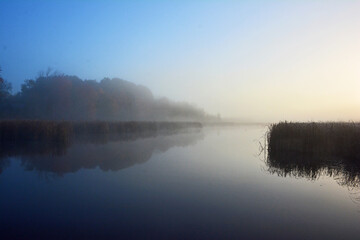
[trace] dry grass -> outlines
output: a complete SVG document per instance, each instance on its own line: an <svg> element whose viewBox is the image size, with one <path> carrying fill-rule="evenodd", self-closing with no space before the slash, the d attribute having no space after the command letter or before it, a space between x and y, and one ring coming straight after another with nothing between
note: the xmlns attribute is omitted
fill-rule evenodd
<svg viewBox="0 0 360 240"><path fill-rule="evenodd" d="M282 122L277 124L271 125L267 137L268 156L266 162L270 172L283 176L306 177L304 178L315 179L322 175L332 176L337 179L340 184L351 186L360 186L360 124L351 122L298 123Z"/></svg>
<svg viewBox="0 0 360 240"><path fill-rule="evenodd" d="M62 142L66 142L69 140L71 133L71 124L66 122L37 121L29 120L25 120L17 121L9 120L7 121L0 121L0 142L9 141L11 142L18 141L22 142L27 141L45 141Z"/></svg>
<svg viewBox="0 0 360 240"><path fill-rule="evenodd" d="M64 143L69 142L72 138L81 136L92 135L97 135L100 137L107 137L110 135L119 135L149 132L169 131L187 128L200 128L203 126L199 123L193 122L101 122L97 121L91 122L75 122L53 121L21 120L4 120L0 122L0 142L25 142L32 141L51 142Z"/></svg>
<svg viewBox="0 0 360 240"><path fill-rule="evenodd" d="M309 156L322 157L334 157L349 160L360 161L360 124L351 122L345 123L346 122L302 123L281 122L281 123L271 125L268 135L268 151L271 158L271 155L293 153Z"/></svg>

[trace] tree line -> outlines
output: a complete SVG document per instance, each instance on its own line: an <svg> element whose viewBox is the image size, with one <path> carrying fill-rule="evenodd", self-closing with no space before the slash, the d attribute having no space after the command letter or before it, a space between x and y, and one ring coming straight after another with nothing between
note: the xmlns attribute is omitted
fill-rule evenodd
<svg viewBox="0 0 360 240"><path fill-rule="evenodd" d="M36 79L29 79L24 81L19 92L14 94L11 93L11 84L0 76L0 118L5 119L33 119L56 120L80 120L133 121L199 121L214 120L215 117L207 114L201 109L187 103L181 102L175 102L165 98L155 98L150 90L146 87L139 85L117 78L104 78L100 82L93 80L83 80L76 76L48 72L39 75Z"/></svg>

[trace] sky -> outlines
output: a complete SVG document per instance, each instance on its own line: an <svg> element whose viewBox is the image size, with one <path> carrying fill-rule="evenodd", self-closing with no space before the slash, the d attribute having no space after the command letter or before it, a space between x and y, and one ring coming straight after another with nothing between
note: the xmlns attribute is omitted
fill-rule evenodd
<svg viewBox="0 0 360 240"><path fill-rule="evenodd" d="M0 0L0 64L3 78L13 83L13 92L19 91L23 80L35 78L38 72L49 67L65 74L76 75L83 79L95 79L99 81L105 77L117 77L149 87L156 97L166 96L177 101L187 101L213 114L219 113L223 118L247 121L360 121L360 1L341 0L245 1L108 1L54 1L34 1Z"/></svg>

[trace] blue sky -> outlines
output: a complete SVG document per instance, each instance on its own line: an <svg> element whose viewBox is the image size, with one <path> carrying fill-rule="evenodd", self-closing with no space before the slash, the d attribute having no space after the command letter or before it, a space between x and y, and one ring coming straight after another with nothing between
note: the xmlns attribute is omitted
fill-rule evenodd
<svg viewBox="0 0 360 240"><path fill-rule="evenodd" d="M15 89L24 78L32 77L40 70L51 67L70 74L76 74L86 78L99 78L112 75L129 77L140 72L165 71L170 67L175 71L179 65L193 65L192 61L196 60L195 64L205 65L223 49L239 27L250 28L241 19L254 14L246 9L256 10L256 4L236 10L232 8L237 4L224 4L213 2L208 4L187 2L141 1L12 1L3 1L1 9L1 43L2 47L1 62L4 69L4 75L13 81ZM146 79L131 79L133 80L146 83ZM21 65L26 65L21 67L22 71L17 71Z"/></svg>
<svg viewBox="0 0 360 240"><path fill-rule="evenodd" d="M167 96L176 100L189 101L213 113L220 113L226 117L260 120L300 119L305 120L360 120L360 113L355 112L360 106L359 90L360 38L360 1L65 1L0 1L0 65L3 70L2 76L13 83L14 91L18 91L23 80L35 77L39 71L50 67L61 72L83 78L100 80L104 77L118 77L147 86L158 96Z"/></svg>

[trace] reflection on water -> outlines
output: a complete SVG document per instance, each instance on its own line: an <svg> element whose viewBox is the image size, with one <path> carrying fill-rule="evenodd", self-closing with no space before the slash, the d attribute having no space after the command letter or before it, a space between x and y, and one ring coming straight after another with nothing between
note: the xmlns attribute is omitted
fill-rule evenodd
<svg viewBox="0 0 360 240"><path fill-rule="evenodd" d="M325 151L322 145L320 143L321 149L308 152L303 152L293 148L290 148L291 144L291 139L287 141L285 138L282 142L285 146L279 145L275 148L268 148L268 153L266 159L267 170L272 174L282 177L303 178L314 181L322 177L332 177L339 185L347 187L349 190L351 199L360 205L360 162L350 158L346 159L334 155L328 154L331 150L326 150L327 154L319 154ZM315 148L317 144L312 147Z"/></svg>
<svg viewBox="0 0 360 240"><path fill-rule="evenodd" d="M350 200L348 190L334 181L333 176L350 185L357 182L357 169L349 163L326 159L320 161L298 156L276 155L264 162L259 160L257 139L261 138L266 130L263 126L229 126L225 127L207 127L197 131L145 136L128 136L118 140L115 136L104 139L83 138L65 146L39 145L33 143L29 145L1 147L1 162L0 187L2 196L0 200L0 239L225 239L351 239L360 235L358 206ZM47 181L47 176L61 176ZM269 174L264 168L277 174Z"/></svg>
<svg viewBox="0 0 360 240"><path fill-rule="evenodd" d="M298 154L290 154L288 155L276 155L276 157L269 155L266 162L268 167L269 167L268 171L279 176L286 177L297 177L306 178L310 180L315 180L322 176L334 177L340 185L345 185L351 187L360 187L360 164L355 162L340 160L342 159L332 158L323 159L319 158L309 158L302 156Z"/></svg>
<svg viewBox="0 0 360 240"><path fill-rule="evenodd" d="M85 138L75 140L74 142L68 144L27 142L18 144L14 143L2 144L0 147L0 173L10 165L10 157L15 157L21 161L21 165L27 170L35 170L44 174L49 173L53 173L59 176L82 169L92 169L98 167L102 170L107 171L109 170L116 171L138 164L146 162L157 151L164 152L173 147L178 146L187 146L193 144L204 136L200 129L192 129L190 133L184 130L175 132L164 132L158 136L154 133L145 135L130 134L126 136L113 136L109 138L103 138L103 136L90 135Z"/></svg>

